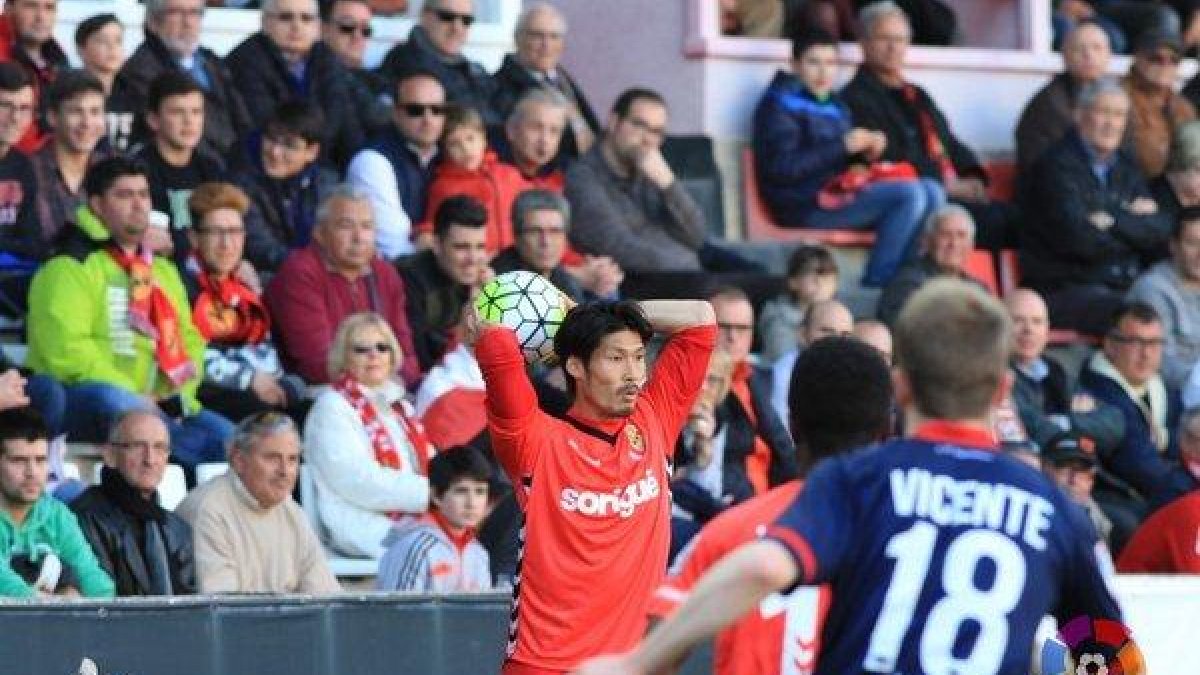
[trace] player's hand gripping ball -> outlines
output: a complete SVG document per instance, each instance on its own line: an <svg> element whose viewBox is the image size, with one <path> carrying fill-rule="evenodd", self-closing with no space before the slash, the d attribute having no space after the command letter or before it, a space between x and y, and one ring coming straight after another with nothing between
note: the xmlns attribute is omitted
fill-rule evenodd
<svg viewBox="0 0 1200 675"><path fill-rule="evenodd" d="M534 363L552 363L555 359L553 339L569 308L562 293L544 277L530 271L513 271L496 276L483 286L476 298L476 309L480 320L503 325L513 330L527 362Z"/></svg>

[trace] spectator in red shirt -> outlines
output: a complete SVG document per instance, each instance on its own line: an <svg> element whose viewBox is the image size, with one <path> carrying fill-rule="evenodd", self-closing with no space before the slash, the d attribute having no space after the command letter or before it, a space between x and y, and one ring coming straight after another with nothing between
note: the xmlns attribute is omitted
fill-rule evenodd
<svg viewBox="0 0 1200 675"><path fill-rule="evenodd" d="M312 385L329 382L326 360L337 327L345 317L358 312L373 311L382 315L392 329L404 354L414 354L411 330L405 315L406 297L404 284L393 267L375 254L375 222L367 196L355 188L343 185L332 190L319 207L312 242L289 255L267 289L266 298L280 345L285 368L300 375ZM406 359L399 372L408 386L415 386L421 377L416 359Z"/></svg>
<svg viewBox="0 0 1200 675"><path fill-rule="evenodd" d="M418 226L418 245L423 248L432 244L432 214L436 214L441 203L453 196L464 194L473 197L487 209L486 246L489 255L493 255L513 244L511 215L512 205L518 194L530 186L516 168L499 161L495 153L488 150L483 117L474 109L451 106L447 111L444 132L440 143L447 159L438 166L429 190L426 212L430 217Z"/></svg>
<svg viewBox="0 0 1200 675"><path fill-rule="evenodd" d="M1119 572L1129 573L1200 574L1200 489L1193 489L1157 511L1146 520L1135 533L1120 555L1117 564ZM1193 408L1183 414L1179 429L1178 443L1182 462L1192 476L1200 481L1200 408Z"/></svg>

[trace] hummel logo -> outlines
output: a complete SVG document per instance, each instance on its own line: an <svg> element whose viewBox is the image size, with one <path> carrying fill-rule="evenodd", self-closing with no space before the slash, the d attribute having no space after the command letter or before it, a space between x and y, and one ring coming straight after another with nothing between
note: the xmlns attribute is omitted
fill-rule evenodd
<svg viewBox="0 0 1200 675"><path fill-rule="evenodd" d="M586 463L594 468L598 468L602 466L602 461L592 457L584 452L575 439L571 438L567 438L567 445Z"/></svg>

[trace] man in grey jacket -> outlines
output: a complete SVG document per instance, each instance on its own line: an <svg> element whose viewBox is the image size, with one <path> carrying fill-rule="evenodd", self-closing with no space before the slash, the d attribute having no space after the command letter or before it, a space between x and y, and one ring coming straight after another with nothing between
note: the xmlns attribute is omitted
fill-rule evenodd
<svg viewBox="0 0 1200 675"><path fill-rule="evenodd" d="M1147 302L1156 309L1163 322L1165 342L1161 375L1168 386L1177 390L1183 386L1193 368L1200 360L1200 207L1187 207L1180 215L1169 242L1170 257L1158 263L1138 277L1130 291L1129 298Z"/></svg>

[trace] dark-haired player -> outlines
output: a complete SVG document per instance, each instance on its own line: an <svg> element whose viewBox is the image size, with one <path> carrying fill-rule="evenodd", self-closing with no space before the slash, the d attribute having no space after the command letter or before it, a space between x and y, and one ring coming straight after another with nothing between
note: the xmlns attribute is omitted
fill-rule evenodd
<svg viewBox="0 0 1200 675"><path fill-rule="evenodd" d="M691 645L721 629L771 593L804 584L831 582L833 597L815 673L928 673L974 675L1029 672L1034 634L1042 618L1051 611L1061 622L1081 615L1120 621L1120 612L1101 570L1112 565L1083 512L1039 472L998 451L990 429L990 411L1007 395L1011 382L1006 370L1011 329L1003 306L980 290L955 280L935 280L916 293L900 314L895 331L896 396L909 426L908 436L861 452L827 459L810 474L801 495L759 541L746 544L712 569L673 618L658 627L634 653L589 661L579 673L656 673L680 659Z"/></svg>
<svg viewBox="0 0 1200 675"><path fill-rule="evenodd" d="M856 338L835 336L819 340L800 354L793 368L789 391L790 429L802 456L816 460L883 440L891 426L892 389L889 369L876 349ZM716 637L713 664L716 675L769 675L808 672L816 655L821 621L831 598L827 587L800 586L788 594L775 593L762 600L757 607ZM671 573L652 599L648 614L657 619L668 615L678 607L705 572L736 548L755 539L789 507L801 490L803 480L793 480L726 511L708 523L680 554Z"/></svg>
<svg viewBox="0 0 1200 675"><path fill-rule="evenodd" d="M564 673L591 655L632 648L646 629L646 602L665 575L670 531L669 461L675 441L700 390L716 338L715 317L707 301L590 302L571 309L555 337L555 350L563 366L573 402L564 419L555 419L539 409L513 331L474 322L467 339L475 339L475 352L486 381L488 424L495 454L510 477L526 519L523 550L518 570L505 675ZM655 331L669 336L648 378L646 343Z"/></svg>

